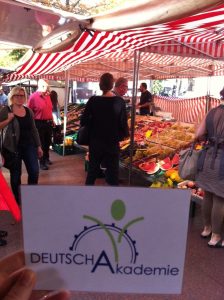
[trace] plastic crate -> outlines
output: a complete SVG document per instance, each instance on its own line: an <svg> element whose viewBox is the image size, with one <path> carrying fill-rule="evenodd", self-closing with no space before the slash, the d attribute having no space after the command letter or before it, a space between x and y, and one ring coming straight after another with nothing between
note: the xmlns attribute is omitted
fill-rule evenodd
<svg viewBox="0 0 224 300"><path fill-rule="evenodd" d="M84 150L75 146L65 146L65 150L64 155L70 155L82 153L84 152ZM53 151L54 151L60 155L63 155L63 144L54 144L52 147Z"/></svg>

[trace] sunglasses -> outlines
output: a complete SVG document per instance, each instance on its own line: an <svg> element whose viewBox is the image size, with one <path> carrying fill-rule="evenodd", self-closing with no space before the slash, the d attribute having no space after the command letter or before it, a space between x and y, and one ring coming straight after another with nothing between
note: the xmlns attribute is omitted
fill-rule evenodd
<svg viewBox="0 0 224 300"><path fill-rule="evenodd" d="M22 94L14 94L13 97L22 98L26 97L25 96L25 94L21 95Z"/></svg>

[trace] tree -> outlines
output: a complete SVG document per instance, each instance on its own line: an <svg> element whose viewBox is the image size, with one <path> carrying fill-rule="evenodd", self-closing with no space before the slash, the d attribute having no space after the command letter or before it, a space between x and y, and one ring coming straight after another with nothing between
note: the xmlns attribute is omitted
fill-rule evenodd
<svg viewBox="0 0 224 300"><path fill-rule="evenodd" d="M23 57L27 50L25 49L16 49L12 50L9 54L9 56L13 59L11 60L17 61L21 58Z"/></svg>
<svg viewBox="0 0 224 300"><path fill-rule="evenodd" d="M155 94L158 95L162 90L163 89L162 80L154 80L153 83L152 91L154 95Z"/></svg>
<svg viewBox="0 0 224 300"><path fill-rule="evenodd" d="M9 68L9 69L14 67L14 66L25 53L26 53L27 49L16 49L12 50L1 50L0 53L0 66L2 67Z"/></svg>
<svg viewBox="0 0 224 300"><path fill-rule="evenodd" d="M87 16L94 15L99 13L103 13L117 7L120 7L122 4L137 1L135 0L109 0L111 1L105 0L97 0L93 1L89 0L90 1L70 0L34 0L31 2L35 3L39 3L44 6L57 8L58 9L66 11L73 12L73 13Z"/></svg>

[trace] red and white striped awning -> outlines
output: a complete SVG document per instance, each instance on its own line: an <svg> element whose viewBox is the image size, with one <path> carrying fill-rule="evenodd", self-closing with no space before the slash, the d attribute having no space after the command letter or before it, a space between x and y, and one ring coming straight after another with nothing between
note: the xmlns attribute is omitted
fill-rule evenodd
<svg viewBox="0 0 224 300"><path fill-rule="evenodd" d="M35 53L21 66L13 73L9 75L5 80L8 81L31 76L41 77L51 74L55 79L63 77L64 70L70 70L70 78L86 78L94 80L98 79L99 75L106 71L114 73L115 77L122 76L126 76L132 79L133 67L133 56L134 50L141 50L140 78L161 78L192 77L224 74L224 64L223 60L224 48L224 4L212 10L199 14L164 24L135 29L110 32L95 32L92 37L88 32L84 32L75 44L67 50L59 53L49 53L41 54Z"/></svg>

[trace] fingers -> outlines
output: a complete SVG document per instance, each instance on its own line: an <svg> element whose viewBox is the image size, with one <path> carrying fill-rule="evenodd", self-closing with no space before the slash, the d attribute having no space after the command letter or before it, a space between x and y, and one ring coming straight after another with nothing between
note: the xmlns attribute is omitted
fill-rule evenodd
<svg viewBox="0 0 224 300"><path fill-rule="evenodd" d="M24 253L23 251L18 251L11 255L7 256L0 261L0 273L2 273L4 275L9 275L15 271L23 267L24 267L25 262Z"/></svg>
<svg viewBox="0 0 224 300"><path fill-rule="evenodd" d="M35 284L36 278L35 273L31 270L27 269L23 269L23 270L17 272L17 274L12 275L13 279L12 279L7 283L9 288L7 291L3 291L3 293L8 293L4 295L2 295L1 299L6 300L27 300L29 299ZM10 283L12 285L9 287Z"/></svg>
<svg viewBox="0 0 224 300"><path fill-rule="evenodd" d="M39 300L67 300L71 299L71 296L69 292L67 291L56 291L58 292L54 292L50 293Z"/></svg>
<svg viewBox="0 0 224 300"><path fill-rule="evenodd" d="M4 299L3 298L8 292L12 287L14 284L18 279L21 273L25 268L21 268L23 269L18 270L10 275L2 275L0 279L0 299Z"/></svg>

